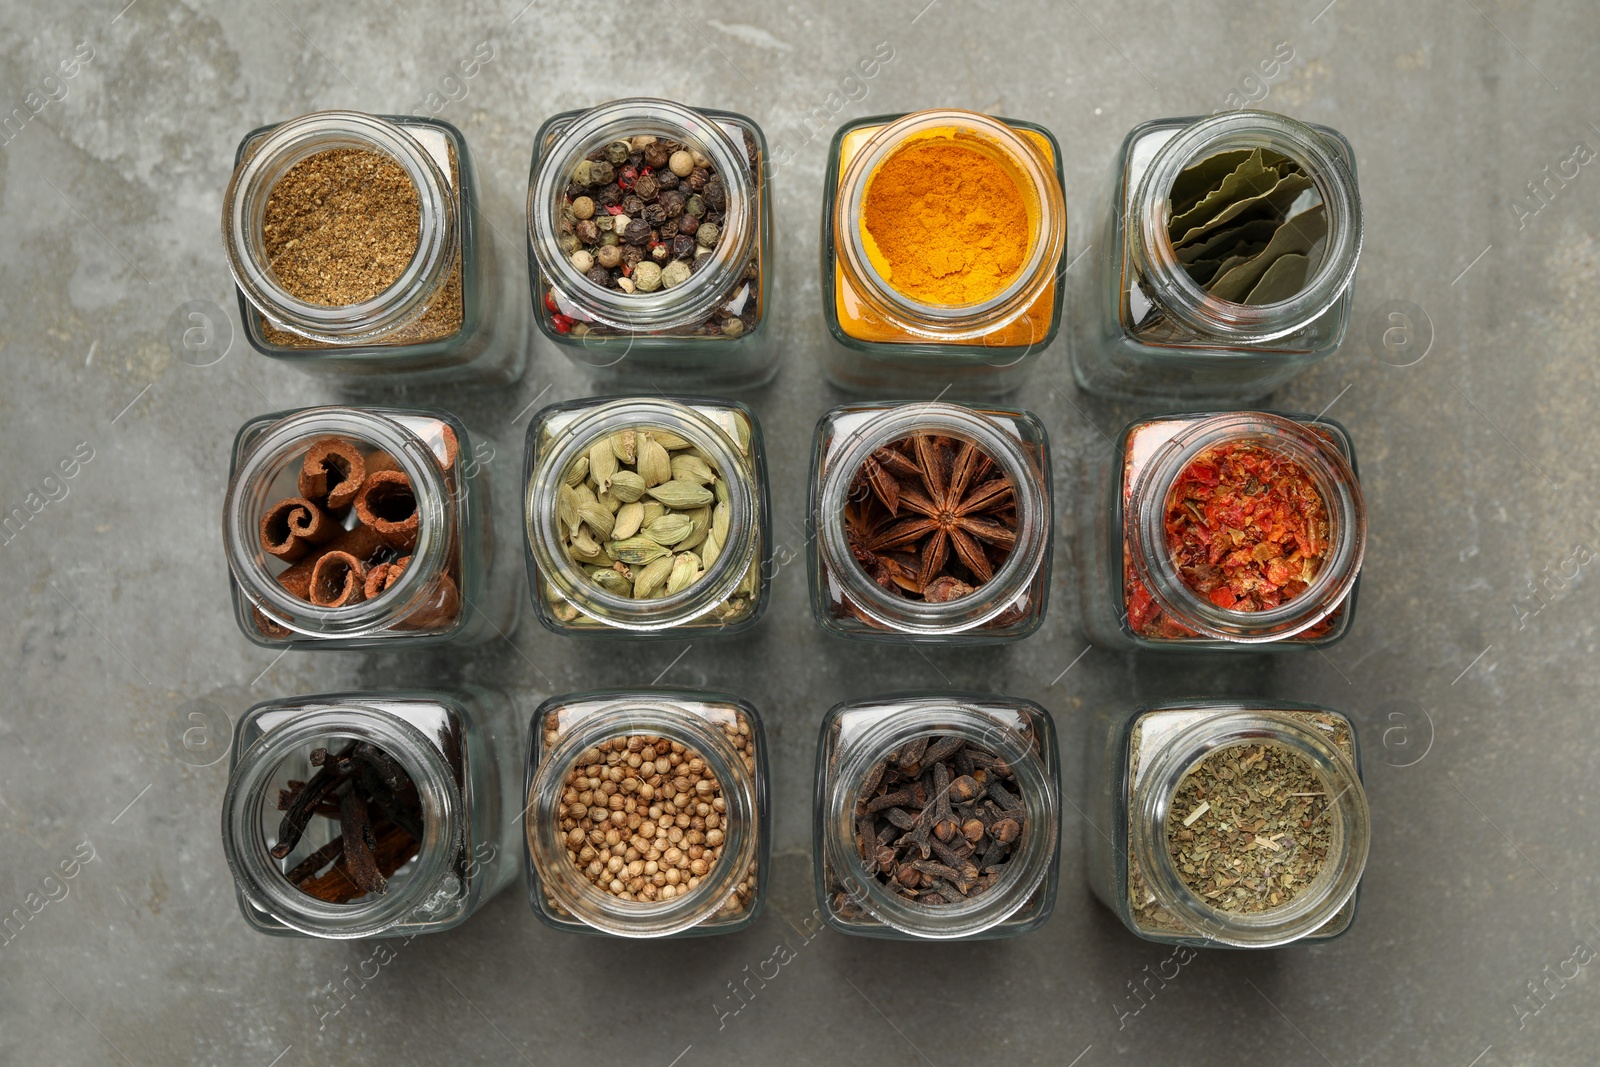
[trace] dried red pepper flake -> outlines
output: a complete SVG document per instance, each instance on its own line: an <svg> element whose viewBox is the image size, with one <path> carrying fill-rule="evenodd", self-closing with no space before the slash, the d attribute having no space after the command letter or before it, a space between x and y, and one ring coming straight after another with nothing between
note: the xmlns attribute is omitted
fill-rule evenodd
<svg viewBox="0 0 1600 1067"><path fill-rule="evenodd" d="M1182 470L1168 494L1165 511L1165 531L1172 562L1186 586L1219 607L1236 612L1268 611L1304 593L1321 569L1331 540L1327 505L1311 477L1300 464L1278 450L1248 441L1222 443L1201 453ZM1130 597L1130 625L1134 616Z"/></svg>
<svg viewBox="0 0 1600 1067"><path fill-rule="evenodd" d="M560 308L552 290L547 292L544 299L544 303L547 311L555 314L560 312Z"/></svg>

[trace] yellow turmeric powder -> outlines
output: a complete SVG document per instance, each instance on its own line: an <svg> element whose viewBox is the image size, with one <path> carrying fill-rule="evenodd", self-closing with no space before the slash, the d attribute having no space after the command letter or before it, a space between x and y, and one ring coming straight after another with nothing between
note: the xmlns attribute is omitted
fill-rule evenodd
<svg viewBox="0 0 1600 1067"><path fill-rule="evenodd" d="M888 157L871 177L864 198L862 223L870 258L895 290L921 303L948 306L980 303L1007 287L1023 267L1028 253L1031 228L1026 201L1015 180L1000 164L979 150L947 141L914 143Z"/></svg>

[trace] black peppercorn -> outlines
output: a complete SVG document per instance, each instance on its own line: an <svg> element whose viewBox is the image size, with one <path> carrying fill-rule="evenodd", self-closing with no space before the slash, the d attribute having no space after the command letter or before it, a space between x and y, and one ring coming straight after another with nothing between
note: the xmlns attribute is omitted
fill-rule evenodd
<svg viewBox="0 0 1600 1067"><path fill-rule="evenodd" d="M619 204L623 197L622 189L613 181L599 189L593 196L603 206L614 206Z"/></svg>
<svg viewBox="0 0 1600 1067"><path fill-rule="evenodd" d="M666 166L671 153L668 143L659 140L646 146L644 150L644 162L653 169L659 169Z"/></svg>
<svg viewBox="0 0 1600 1067"><path fill-rule="evenodd" d="M670 258L670 243L664 242L658 244L650 250L650 254L651 258L658 263L664 263Z"/></svg>
<svg viewBox="0 0 1600 1067"><path fill-rule="evenodd" d="M675 259L687 259L693 255L695 247L695 242L693 237L681 233L673 239L672 254Z"/></svg>
<svg viewBox="0 0 1600 1067"><path fill-rule="evenodd" d="M598 242L600 238L600 233L596 222L592 219L584 219L577 222L574 227L574 232L578 238L586 244L592 245Z"/></svg>
<svg viewBox="0 0 1600 1067"><path fill-rule="evenodd" d="M615 175L615 167L604 159L592 163L590 169L590 186L603 186L613 182Z"/></svg>
<svg viewBox="0 0 1600 1067"><path fill-rule="evenodd" d="M623 213L631 218L639 217L644 213L644 202L636 195L629 195L622 201Z"/></svg>
<svg viewBox="0 0 1600 1067"><path fill-rule="evenodd" d="M683 193L676 191L662 192L659 198L659 202L666 213L670 217L677 217L683 213L687 198Z"/></svg>
<svg viewBox="0 0 1600 1067"><path fill-rule="evenodd" d="M622 261L630 270L634 267L643 259L645 254L642 248L634 244L630 244L623 247L622 257Z"/></svg>
<svg viewBox="0 0 1600 1067"><path fill-rule="evenodd" d="M643 174L637 180L634 187L634 192L642 201L648 202L653 200L658 196L659 186L655 177L649 174Z"/></svg>
<svg viewBox="0 0 1600 1067"><path fill-rule="evenodd" d="M587 187L574 180L568 182L565 191L565 195L569 201L577 198L586 194Z"/></svg>
<svg viewBox="0 0 1600 1067"><path fill-rule="evenodd" d="M602 288L612 288L612 273L604 267L596 266L587 273L586 278L593 284Z"/></svg>
<svg viewBox="0 0 1600 1067"><path fill-rule="evenodd" d="M667 218L659 225L659 236L661 240L668 242L678 234L678 222L676 218Z"/></svg>
<svg viewBox="0 0 1600 1067"><path fill-rule="evenodd" d="M644 205L642 216L653 226L660 226L666 219L666 212L658 202Z"/></svg>
<svg viewBox="0 0 1600 1067"><path fill-rule="evenodd" d="M685 185L692 191L698 193L704 189L711 176L709 170L703 167L696 167L685 180Z"/></svg>
<svg viewBox="0 0 1600 1067"><path fill-rule="evenodd" d="M725 190L723 182L720 176L713 176L706 182L703 193L706 202L714 209L718 211L724 210L726 202Z"/></svg>
<svg viewBox="0 0 1600 1067"><path fill-rule="evenodd" d="M693 237L700 225L700 220L693 215L685 213L678 221L678 233Z"/></svg>
<svg viewBox="0 0 1600 1067"><path fill-rule="evenodd" d="M650 239L652 227L644 218L636 218L629 222L622 236L622 240L628 245L641 245Z"/></svg>
<svg viewBox="0 0 1600 1067"><path fill-rule="evenodd" d="M659 187L662 191L674 189L678 187L680 183L680 179L669 169L664 169L654 175Z"/></svg>

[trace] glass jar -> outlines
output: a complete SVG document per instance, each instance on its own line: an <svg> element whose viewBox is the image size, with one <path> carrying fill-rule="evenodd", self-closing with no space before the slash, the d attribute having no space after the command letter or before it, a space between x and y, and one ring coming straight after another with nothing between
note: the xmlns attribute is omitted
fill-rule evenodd
<svg viewBox="0 0 1600 1067"><path fill-rule="evenodd" d="M495 552L490 511L490 474L498 466L509 481L510 463L493 464L494 443L469 431L449 413L419 409L322 407L259 416L241 427L233 446L223 529L236 622L248 640L265 647L332 650L379 649L477 642L514 631L519 603L515 553Z"/></svg>
<svg viewBox="0 0 1600 1067"><path fill-rule="evenodd" d="M558 929L632 938L725 934L753 924L763 904L770 851L767 754L760 715L748 702L720 693L651 688L642 690L606 690L552 697L533 715L526 781L525 857L530 905L543 922ZM647 797L652 774L640 765L670 760L675 786L694 797L679 803L677 817L654 810L671 802L664 788ZM615 840L595 827L562 827L599 807ZM664 832L652 837L641 826L653 818ZM584 783L570 780L580 769L590 772ZM616 877L608 886L601 883L607 873ZM657 847L664 835L669 847Z"/></svg>
<svg viewBox="0 0 1600 1067"><path fill-rule="evenodd" d="M535 319L542 334L577 363L592 369L599 385L610 388L647 383L654 387L743 389L765 384L777 371L777 351L767 324L771 272L773 268L771 206L765 180L766 141L758 124L743 115L711 109L695 109L657 98L629 98L550 117L536 135L527 199L528 251ZM726 201L711 248L696 241L691 275L681 283L645 292L598 286L573 264L572 254L585 247L575 232L578 222L572 202L587 196L593 221L607 224L635 193L638 176L672 174L673 188L662 190L649 207L657 207L669 192L689 193L702 166L721 178ZM652 167L644 157L642 138L684 144L698 168L681 180L669 166ZM629 185L584 186L573 176L580 165L603 159ZM651 226L650 249L665 225L679 233L672 220L651 221L648 210L641 215ZM604 151L621 141L630 149L614 165Z"/></svg>
<svg viewBox="0 0 1600 1067"><path fill-rule="evenodd" d="M832 340L825 354L824 370L832 384L852 391L991 399L1017 388L1031 365L1055 337L1065 310L1066 289L1060 262L1068 236L1060 148L1053 134L1040 125L954 109L862 118L841 127L832 139L823 199L822 302ZM1030 232L1025 262L1006 287L975 304L941 305L914 299L894 287L880 267L883 258L864 231L863 206L870 180L890 157L910 145L938 140L972 149L994 161L1015 183L1025 202Z"/></svg>
<svg viewBox="0 0 1600 1067"><path fill-rule="evenodd" d="M254 350L307 371L331 374L355 385L382 376L402 376L407 385L462 380L508 383L520 378L526 363L526 306L517 294L521 267L487 232L474 166L462 134L448 122L411 116L376 116L355 112L326 110L253 131L241 141L224 201L222 237L238 293L244 332ZM316 154L343 149L365 150L388 158L403 170L417 193L420 218L418 247L406 269L390 287L367 301L345 305L314 304L289 293L278 279L266 249L265 214L276 185L293 166Z"/></svg>
<svg viewBox="0 0 1600 1067"><path fill-rule="evenodd" d="M1358 884L1368 856L1371 832L1368 806L1361 780L1359 749L1354 724L1342 713L1316 705L1247 701L1189 700L1142 707L1129 714L1099 713L1091 730L1088 805L1085 815L1084 844L1090 889L1138 936L1161 943L1261 949L1299 941L1322 942L1342 934L1354 919ZM1327 853L1310 884L1280 904L1255 912L1223 910L1185 883L1166 845L1169 820L1177 819L1190 826L1192 813L1172 811L1173 799L1185 775L1219 749L1280 748L1304 763L1331 801L1313 819L1329 818ZM1286 850L1280 833L1273 853Z"/></svg>
<svg viewBox="0 0 1600 1067"><path fill-rule="evenodd" d="M470 686L457 691L405 690L343 693L272 700L255 705L242 717L235 732L221 822L223 846L246 923L264 934L335 939L413 936L457 927L515 876L519 801L514 761L521 748L510 702L498 692ZM415 789L418 836L395 832L408 816L388 820L392 795L373 805L372 821L379 859L401 864L387 875L387 887L343 902L327 901L289 879L298 869L332 867L317 883L349 876L355 865L340 849L342 818L311 815L302 835L281 857L273 854L284 825L280 797L329 772L337 759L357 745L371 746L396 764ZM334 804L356 787L342 783L332 795ZM410 837L413 845L392 853L396 841Z"/></svg>
<svg viewBox="0 0 1600 1067"><path fill-rule="evenodd" d="M1093 504L1078 513L1080 603L1085 634L1093 643L1109 649L1175 652L1239 650L1270 652L1325 648L1342 639L1352 624L1367 532L1366 508L1348 430L1330 419L1259 412L1172 414L1137 420L1121 431L1114 449L1086 462L1083 492ZM1256 450L1298 466L1326 508L1327 544L1320 567L1302 590L1266 610L1231 610L1193 589L1175 564L1166 529L1172 487L1201 454L1233 447Z"/></svg>
<svg viewBox="0 0 1600 1067"><path fill-rule="evenodd" d="M539 620L553 632L573 636L664 637L739 633L755 625L767 606L771 547L768 487L762 435L753 411L736 401L686 397L614 397L585 399L546 407L530 422L526 442L524 514L529 588ZM596 446L632 431L634 459L617 463L620 470L636 465L644 433L671 446L674 482L679 481L680 456L700 460L713 470L712 502L673 510L693 517L693 531L669 543L675 565L693 552L699 577L669 593L636 599L626 583L642 581L651 561L621 562L609 531L595 529L600 555L581 559L567 541L573 526L561 517L569 485L588 488L615 521L625 521L623 500L610 493L595 493L587 462ZM704 561L710 546L702 518L726 533L709 565ZM625 579L609 588L596 582L597 571L620 572ZM632 502L648 506L655 494L655 482ZM586 520L572 540L592 530L595 520ZM642 526L627 540L635 541L646 532Z"/></svg>
<svg viewBox="0 0 1600 1067"><path fill-rule="evenodd" d="M817 427L811 466L808 567L813 613L826 631L844 637L946 644L984 644L1016 640L1033 634L1042 623L1049 599L1053 526L1049 445L1043 425L1030 412L1000 408L975 408L945 403L879 403L838 406L823 416ZM886 446L914 435L937 435L974 446L990 458L1011 487L1011 504L1002 516L1009 526L1014 515L1014 545L993 576L970 593L939 602L905 597L896 583L880 584L858 561L870 530L853 531L848 518L864 502L868 491L858 477L865 464Z"/></svg>
<svg viewBox="0 0 1600 1067"><path fill-rule="evenodd" d="M1353 149L1339 132L1263 111L1241 110L1209 117L1161 120L1138 125L1125 140L1111 179L1109 216L1096 261L1092 297L1082 315L1071 362L1079 386L1088 392L1123 398L1161 398L1188 403L1226 404L1258 399L1333 352L1345 337L1353 300L1352 283L1363 239L1362 216ZM1304 285L1289 299L1254 305L1211 296L1191 278L1169 236L1170 193L1179 174L1194 161L1224 152L1260 149L1292 159L1312 182L1325 210L1326 234L1309 253L1317 258Z"/></svg>
<svg viewBox="0 0 1600 1067"><path fill-rule="evenodd" d="M836 705L824 718L817 756L813 850L817 898L826 922L840 931L861 936L921 940L970 940L1015 936L1039 928L1055 906L1059 864L1059 765L1054 725L1046 709L1030 701L1000 696L952 693L910 693ZM929 838L931 860L972 865L977 875L1000 875L981 893L968 888L955 902L922 903L886 886L877 855L864 856L857 823L868 811L862 797L884 786L891 764L917 779L930 806L958 795L949 784L940 794L935 783L954 776L948 765L982 790L969 806L951 799L957 824L976 818L986 826L979 843L993 841L986 831L999 814L1021 810L1020 831L993 872L977 868L983 859L961 831L951 835L947 847L938 835ZM931 770L914 762L909 768L897 761L915 744L920 762L940 739L963 742L954 755L941 757ZM905 820L890 820L889 841L878 835L879 846L901 851L892 835ZM990 776L1002 764L1011 778L1011 789ZM916 844L891 862L918 861Z"/></svg>

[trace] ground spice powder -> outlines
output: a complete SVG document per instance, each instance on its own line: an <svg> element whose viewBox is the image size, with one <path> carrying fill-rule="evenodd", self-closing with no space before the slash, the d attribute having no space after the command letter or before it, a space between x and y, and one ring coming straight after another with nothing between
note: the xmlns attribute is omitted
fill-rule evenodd
<svg viewBox="0 0 1600 1067"><path fill-rule="evenodd" d="M1013 177L998 163L980 150L945 141L913 144L892 154L871 177L864 198L862 223L871 258L892 286L902 294L927 304L951 306L980 303L1002 290L1020 272L1027 256L1032 228L1025 198Z"/></svg>

